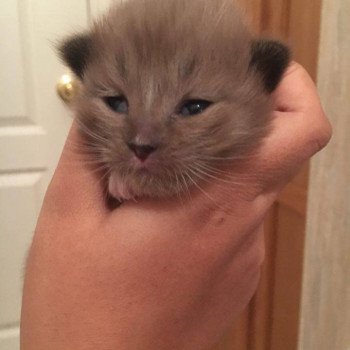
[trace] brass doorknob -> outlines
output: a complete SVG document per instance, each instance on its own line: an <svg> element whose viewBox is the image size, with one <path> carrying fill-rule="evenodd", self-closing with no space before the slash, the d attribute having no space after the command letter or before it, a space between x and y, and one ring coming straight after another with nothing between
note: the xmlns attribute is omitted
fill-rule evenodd
<svg viewBox="0 0 350 350"><path fill-rule="evenodd" d="M60 79L57 84L57 85L56 89L59 96L66 104L70 104L74 99L78 93L79 89L79 84L76 78L69 74L64 74Z"/></svg>

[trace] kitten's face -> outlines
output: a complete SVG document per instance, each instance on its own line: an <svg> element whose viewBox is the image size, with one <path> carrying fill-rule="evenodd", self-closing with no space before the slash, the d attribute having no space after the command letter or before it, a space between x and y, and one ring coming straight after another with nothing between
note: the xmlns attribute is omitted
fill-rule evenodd
<svg viewBox="0 0 350 350"><path fill-rule="evenodd" d="M185 1L171 0L165 5L158 0L135 0L113 12L103 21L96 24L88 38L89 61L84 62L82 94L76 103L78 118L88 151L105 169L110 194L119 199L126 199L143 196L157 197L172 196L215 176L215 170L225 159L241 157L261 140L268 130L270 114L269 95L264 88L262 75L250 66L252 59L252 38L233 11L229 2L213 0L212 8L200 11L200 21L194 5L202 0ZM221 13L219 3L225 5L225 11ZM187 8L187 18L180 17ZM231 10L231 17L227 15L227 10Z"/></svg>

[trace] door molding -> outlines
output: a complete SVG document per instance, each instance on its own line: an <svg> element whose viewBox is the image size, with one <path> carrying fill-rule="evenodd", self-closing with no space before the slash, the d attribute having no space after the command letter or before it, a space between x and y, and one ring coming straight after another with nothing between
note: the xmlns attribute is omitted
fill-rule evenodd
<svg viewBox="0 0 350 350"><path fill-rule="evenodd" d="M320 51L318 65L318 89L326 112L333 125L334 133L332 141L327 148L312 160L310 178L303 281L299 346L299 350L345 350L350 349L350 257L350 140L349 136L350 132L350 44L348 36L350 29L350 4L348 0L323 0L320 43Z"/></svg>

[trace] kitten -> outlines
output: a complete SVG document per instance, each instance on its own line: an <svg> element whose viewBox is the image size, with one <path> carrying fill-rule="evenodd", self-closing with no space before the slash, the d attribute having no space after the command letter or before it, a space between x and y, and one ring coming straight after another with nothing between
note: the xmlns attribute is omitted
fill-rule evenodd
<svg viewBox="0 0 350 350"><path fill-rule="evenodd" d="M246 26L233 0L128 0L114 5L105 16L96 22L88 32L70 37L60 47L61 57L82 82L82 92L74 104L81 133L91 156L99 163L106 172L109 193L116 199L123 200L139 197L163 197L178 194L202 180L211 176L223 160L242 156L255 147L268 134L271 117L271 93L275 90L290 59L289 50L280 42L254 38Z"/></svg>

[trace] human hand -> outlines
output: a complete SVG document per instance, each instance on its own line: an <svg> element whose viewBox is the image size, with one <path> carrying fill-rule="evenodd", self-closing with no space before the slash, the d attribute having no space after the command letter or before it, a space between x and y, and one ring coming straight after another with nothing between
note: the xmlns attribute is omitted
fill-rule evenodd
<svg viewBox="0 0 350 350"><path fill-rule="evenodd" d="M22 350L109 349L208 349L248 302L255 290L264 253L264 248L261 224L267 211L278 194L302 163L327 144L332 131L324 115L312 81L299 65L292 64L275 94L276 107L273 130L255 156L235 164L233 176L240 181L229 183L217 181L203 185L203 191L192 191L191 199L158 201L150 200L126 203L113 212L106 207L99 180L86 166L70 146L78 142L79 136L73 126L57 170L48 190L39 220L28 260L24 291L21 336Z"/></svg>

